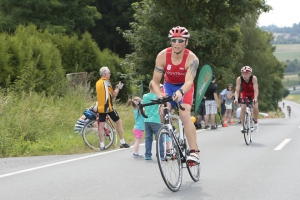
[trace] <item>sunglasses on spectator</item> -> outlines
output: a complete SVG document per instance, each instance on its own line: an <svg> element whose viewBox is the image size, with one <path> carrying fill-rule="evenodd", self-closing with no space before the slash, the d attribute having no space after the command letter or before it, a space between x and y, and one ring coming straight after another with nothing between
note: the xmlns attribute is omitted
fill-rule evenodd
<svg viewBox="0 0 300 200"><path fill-rule="evenodd" d="M177 40L178 43L182 43L186 41L185 39L171 39L172 44L173 43L176 43Z"/></svg>

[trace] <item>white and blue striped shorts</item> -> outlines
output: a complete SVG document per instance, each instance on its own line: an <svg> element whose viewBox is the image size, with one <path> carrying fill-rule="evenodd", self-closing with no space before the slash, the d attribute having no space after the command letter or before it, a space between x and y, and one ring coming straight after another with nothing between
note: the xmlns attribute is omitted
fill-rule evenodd
<svg viewBox="0 0 300 200"><path fill-rule="evenodd" d="M217 105L215 100L206 100L205 102L206 114L216 114L217 112Z"/></svg>

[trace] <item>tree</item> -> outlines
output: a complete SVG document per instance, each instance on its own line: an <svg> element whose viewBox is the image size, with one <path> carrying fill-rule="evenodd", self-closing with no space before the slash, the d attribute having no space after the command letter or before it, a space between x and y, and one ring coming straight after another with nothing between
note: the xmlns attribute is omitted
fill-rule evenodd
<svg viewBox="0 0 300 200"><path fill-rule="evenodd" d="M257 76L258 80L259 88L259 106L261 110L265 111L272 110L276 110L278 105L277 102L283 98L284 88L282 84L281 79L283 79L284 71L284 65L277 60L273 53L276 49L270 44L273 39L273 34L265 32L258 28L256 25L258 15L254 13L245 17L241 24L241 31L243 36L242 43L242 51L244 52L243 57L239 60L238 65L241 66L249 65L253 70L253 74Z"/></svg>
<svg viewBox="0 0 300 200"><path fill-rule="evenodd" d="M100 13L98 13L95 7L89 5L95 0L83 0L79 1L67 0L55 0L51 1L45 0L0 0L0 13L6 17L3 21L0 17L0 30L9 32L13 32L17 27L19 25L27 25L31 23L35 24L39 29L43 29L47 28L51 32L72 34L75 33L82 33L91 27L95 25L95 21L100 19L101 17Z"/></svg>
<svg viewBox="0 0 300 200"><path fill-rule="evenodd" d="M98 43L98 46L102 49L107 48L121 57L125 57L125 55L132 52L128 42L124 39L122 35L116 30L116 26L126 30L130 28L129 23L134 20L133 15L134 13L131 7L132 2L139 2L142 0L113 0L115 1L107 0L96 0L95 5L97 9L102 15L102 19L97 21L95 26L89 29L89 31L92 35L94 40Z"/></svg>
<svg viewBox="0 0 300 200"><path fill-rule="evenodd" d="M147 74L152 75L156 56L160 51L168 46L169 41L167 37L168 31L173 27L178 25L186 27L190 31L191 35L188 48L192 50L198 57L200 61L200 65L209 64L213 67L213 73L217 75L218 80L226 80L220 77L222 76L233 79L232 71L235 71L237 59L241 57L243 53L241 49L241 35L239 23L247 14L255 12L263 12L267 11L271 8L266 5L264 1L249 1L245 0L235 1L225 1L220 3L220 1L202 1L189 0L183 1L161 0L145 0L141 2L132 4L135 11L134 15L136 22L131 22L131 30L127 30L123 32L124 36L130 43L133 47L134 52L126 57L125 64L136 69L137 74ZM146 81L145 85L149 84Z"/></svg>

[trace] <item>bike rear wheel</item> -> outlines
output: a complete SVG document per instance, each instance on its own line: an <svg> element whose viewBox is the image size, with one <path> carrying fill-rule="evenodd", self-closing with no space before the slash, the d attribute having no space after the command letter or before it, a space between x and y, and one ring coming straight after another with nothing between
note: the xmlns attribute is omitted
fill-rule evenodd
<svg viewBox="0 0 300 200"><path fill-rule="evenodd" d="M95 122L97 125L97 121L95 120L91 120L86 124L82 130L82 135L83 139L86 144L86 145L95 150L100 150L100 142L98 134L98 126L95 125ZM104 130L104 139L105 149L109 148L113 143L114 139L114 133L112 127L107 123L105 123Z"/></svg>
<svg viewBox="0 0 300 200"><path fill-rule="evenodd" d="M157 136L156 146L157 158L160 171L163 179L166 185L170 190L174 192L178 191L181 185L182 181L182 166L180 154L178 147L173 137L166 126L163 126L158 132L158 138Z"/></svg>
<svg viewBox="0 0 300 200"><path fill-rule="evenodd" d="M250 123L250 118L248 114L249 113L245 113L244 118L243 126L244 132L244 136L245 142L248 146L249 145L251 136Z"/></svg>

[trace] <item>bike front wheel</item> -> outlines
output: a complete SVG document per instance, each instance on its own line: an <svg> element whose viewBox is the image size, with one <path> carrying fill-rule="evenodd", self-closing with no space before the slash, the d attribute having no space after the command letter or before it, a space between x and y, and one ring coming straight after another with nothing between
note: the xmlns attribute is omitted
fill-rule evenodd
<svg viewBox="0 0 300 200"><path fill-rule="evenodd" d="M252 118L252 116L250 116L250 126L249 124L250 128L250 133L249 131L250 135L250 143L252 143L253 139L254 126L254 122Z"/></svg>
<svg viewBox="0 0 300 200"><path fill-rule="evenodd" d="M250 143L251 137L250 122L250 118L248 114L249 113L245 113L243 125L244 137L245 142L248 146Z"/></svg>
<svg viewBox="0 0 300 200"><path fill-rule="evenodd" d="M158 135L156 143L156 151L159 168L163 179L166 185L170 190L174 192L178 191L181 185L182 181L182 166L180 154L178 147L176 144L175 140L171 134L166 126L164 126L158 131Z"/></svg>
<svg viewBox="0 0 300 200"><path fill-rule="evenodd" d="M83 139L86 144L86 145L95 150L100 150L100 142L98 134L98 125L96 120L91 120L86 124L82 130L82 135ZM114 133L112 127L107 123L105 123L104 130L104 141L105 149L109 148L113 143L114 139Z"/></svg>

